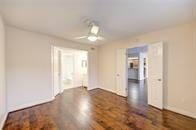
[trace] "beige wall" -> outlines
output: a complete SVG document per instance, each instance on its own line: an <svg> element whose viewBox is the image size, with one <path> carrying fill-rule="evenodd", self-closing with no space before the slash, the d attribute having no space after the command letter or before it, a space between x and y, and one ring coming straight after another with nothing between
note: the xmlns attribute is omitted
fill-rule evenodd
<svg viewBox="0 0 196 130"><path fill-rule="evenodd" d="M120 48L126 48L137 45L141 45L147 43L153 43L159 41L163 41L165 45L164 46L164 78L165 76L164 83L165 81L164 90L164 103L167 108L183 114L196 117L196 103L194 103L196 99L196 67L196 25L196 21L191 23L182 25L154 32L149 33L139 36L119 41L111 43L107 43L103 45L98 48L98 60L99 66L98 64L99 85L103 88L111 91L115 91L115 87L116 55L116 50Z"/></svg>
<svg viewBox="0 0 196 130"><path fill-rule="evenodd" d="M79 49L85 50L89 51L89 59L90 57L89 64L90 69L89 71L90 81L89 88L97 87L97 66L96 68L97 62L97 52L96 47L91 45L85 44L80 44L62 39L38 33L27 31L8 26L6 28L6 53L7 77L8 99L8 110L11 111L33 105L51 100L53 97L51 66L51 45L54 45L60 47ZM91 46L95 48L95 50L91 50Z"/></svg>
<svg viewBox="0 0 196 130"><path fill-rule="evenodd" d="M1 15L0 16L0 130L3 124L4 120L4 119L6 112L6 94L5 79L5 43L4 38L5 40L4 35L4 25Z"/></svg>

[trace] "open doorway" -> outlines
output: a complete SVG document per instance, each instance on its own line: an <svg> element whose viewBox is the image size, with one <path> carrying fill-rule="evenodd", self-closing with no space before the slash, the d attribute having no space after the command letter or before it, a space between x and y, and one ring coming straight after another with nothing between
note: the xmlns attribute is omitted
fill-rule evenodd
<svg viewBox="0 0 196 130"><path fill-rule="evenodd" d="M88 52L83 50L79 50L67 48L53 47L52 48L52 70L53 88L53 95L55 96L60 93L67 89L78 87L85 88L87 88L88 84Z"/></svg>
<svg viewBox="0 0 196 130"><path fill-rule="evenodd" d="M148 70L147 64L147 60L148 46L143 46L139 47L136 47L127 49L127 72L128 76L127 80L128 90L128 99L131 103L135 103L135 105L141 106L147 106L148 103L147 98L148 100L147 93L147 68Z"/></svg>
<svg viewBox="0 0 196 130"><path fill-rule="evenodd" d="M146 100L143 101L150 105L151 105L160 109L163 109L163 42L159 42L155 43L147 44L147 48L146 47L146 46L142 46L130 48L126 48L118 49L116 54L116 93L119 95L126 97L131 94L133 96L132 101L134 102L139 101L141 101L137 99L142 97L142 96L139 95L140 89L139 90L133 89L132 93L128 93L130 92L127 90L131 90L129 86L134 86L134 84L137 89L140 87L136 87L142 85L142 87L148 87L143 89L142 89L144 93L143 92L143 96ZM146 49L147 49L147 55L148 56L145 56L146 54L142 52L139 56L136 56L134 51L136 51L141 48ZM129 51L133 52L129 54ZM131 58L132 53L134 54ZM142 81L138 83L137 84L138 81ZM131 82L127 82L130 81L131 79ZM147 79L147 84L146 82ZM147 90L146 92L144 91Z"/></svg>

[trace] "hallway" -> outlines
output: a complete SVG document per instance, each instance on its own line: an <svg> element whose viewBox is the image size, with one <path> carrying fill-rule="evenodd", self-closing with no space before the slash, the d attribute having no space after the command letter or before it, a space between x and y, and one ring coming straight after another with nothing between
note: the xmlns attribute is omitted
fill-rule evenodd
<svg viewBox="0 0 196 130"><path fill-rule="evenodd" d="M145 80L130 80L129 78L128 85L128 99L129 103L135 105L133 106L142 107L147 107L147 81Z"/></svg>

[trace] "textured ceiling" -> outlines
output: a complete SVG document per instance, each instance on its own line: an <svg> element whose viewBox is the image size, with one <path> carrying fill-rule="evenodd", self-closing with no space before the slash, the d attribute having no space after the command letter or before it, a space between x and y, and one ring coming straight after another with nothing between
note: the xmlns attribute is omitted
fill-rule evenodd
<svg viewBox="0 0 196 130"><path fill-rule="evenodd" d="M88 34L88 29L86 25L83 21L87 18L93 20L98 21L101 28L100 35L105 37L108 42L140 34L147 32L152 31L171 26L184 23L192 20L196 17L195 12L196 7L195 0L1 0L2 3L0 3L3 15L7 24L12 25L17 27L34 31L48 34L60 37L74 41L74 37L81 36ZM78 42L85 43L90 43L86 40L77 40Z"/></svg>

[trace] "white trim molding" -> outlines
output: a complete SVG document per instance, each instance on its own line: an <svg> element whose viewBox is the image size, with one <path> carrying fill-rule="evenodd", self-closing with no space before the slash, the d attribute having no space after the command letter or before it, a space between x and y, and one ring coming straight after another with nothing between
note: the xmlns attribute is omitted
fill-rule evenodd
<svg viewBox="0 0 196 130"><path fill-rule="evenodd" d="M101 89L112 93L116 93L116 91L109 89L108 89L104 87L91 87L89 88L88 86L87 90L88 88L88 91L96 89Z"/></svg>
<svg viewBox="0 0 196 130"><path fill-rule="evenodd" d="M167 106L163 107L167 110L168 110L181 114L189 117L194 118L196 119L196 113L188 112L188 111L177 108L169 106Z"/></svg>
<svg viewBox="0 0 196 130"><path fill-rule="evenodd" d="M104 89L103 90L111 92L117 94L115 90L112 90L104 87L100 87L100 89Z"/></svg>
<svg viewBox="0 0 196 130"><path fill-rule="evenodd" d="M94 86L96 87L87 87L87 89L88 91L100 88L98 87Z"/></svg>
<svg viewBox="0 0 196 130"><path fill-rule="evenodd" d="M21 105L16 106L9 108L8 107L8 112L16 111L22 109L30 107L41 104L53 101L55 98L56 97L50 97L52 98L42 100L29 103Z"/></svg>
<svg viewBox="0 0 196 130"><path fill-rule="evenodd" d="M2 130L6 120L8 115L8 112L6 112L3 117L2 121L0 123L0 130Z"/></svg>

